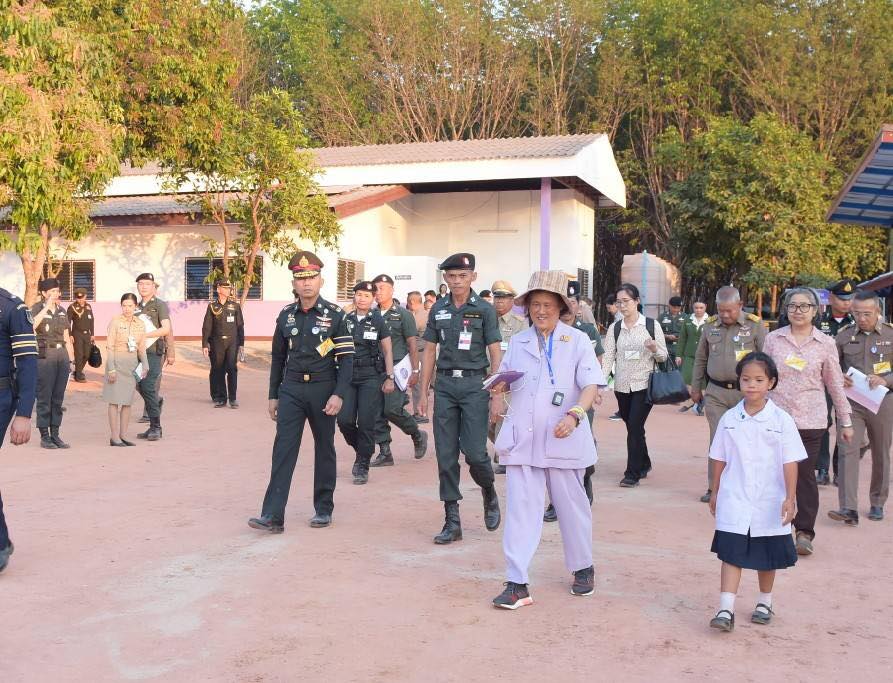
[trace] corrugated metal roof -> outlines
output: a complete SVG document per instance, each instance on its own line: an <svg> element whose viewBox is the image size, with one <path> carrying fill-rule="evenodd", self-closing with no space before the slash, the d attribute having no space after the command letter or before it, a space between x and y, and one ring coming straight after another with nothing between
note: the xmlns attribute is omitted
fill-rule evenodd
<svg viewBox="0 0 893 683"><path fill-rule="evenodd" d="M604 134L590 134L451 141L334 147L312 150L320 167L379 165L401 163L420 163L502 159L571 157Z"/></svg>
<svg viewBox="0 0 893 683"><path fill-rule="evenodd" d="M829 222L869 226L877 226L893 229L893 124L883 125L875 141L863 157L854 173L850 176L841 191L834 200L827 216Z"/></svg>

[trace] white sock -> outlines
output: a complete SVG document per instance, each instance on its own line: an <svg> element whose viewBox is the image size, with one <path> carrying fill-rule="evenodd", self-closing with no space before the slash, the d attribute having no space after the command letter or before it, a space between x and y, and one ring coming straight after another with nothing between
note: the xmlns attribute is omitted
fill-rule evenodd
<svg viewBox="0 0 893 683"><path fill-rule="evenodd" d="M772 603L772 593L765 593L759 592L758 603L762 603L771 609ZM759 611L763 611L762 609Z"/></svg>
<svg viewBox="0 0 893 683"><path fill-rule="evenodd" d="M736 593L726 592L720 592L720 610L726 610L734 614L734 605L736 597Z"/></svg>

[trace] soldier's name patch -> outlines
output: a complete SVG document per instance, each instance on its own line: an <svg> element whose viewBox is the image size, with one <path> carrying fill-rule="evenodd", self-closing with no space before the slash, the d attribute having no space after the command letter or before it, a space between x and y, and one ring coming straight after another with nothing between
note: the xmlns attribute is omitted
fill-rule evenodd
<svg viewBox="0 0 893 683"><path fill-rule="evenodd" d="M378 340L378 332L375 330L368 330L368 329L364 331L363 338L366 340Z"/></svg>
<svg viewBox="0 0 893 683"><path fill-rule="evenodd" d="M466 312L462 315L467 318L473 318L477 319L481 318L481 314L479 313L470 312Z"/></svg>
<svg viewBox="0 0 893 683"><path fill-rule="evenodd" d="M448 320L452 318L452 313L445 311L439 311L435 316L435 320Z"/></svg>

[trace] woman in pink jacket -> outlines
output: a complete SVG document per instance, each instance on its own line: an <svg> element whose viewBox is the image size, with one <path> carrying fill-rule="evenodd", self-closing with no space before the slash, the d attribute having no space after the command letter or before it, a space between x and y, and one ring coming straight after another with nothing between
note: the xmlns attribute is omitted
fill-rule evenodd
<svg viewBox="0 0 893 683"><path fill-rule="evenodd" d="M571 592L575 595L591 595L594 591L594 569L592 559L592 517L590 505L583 486L584 470L597 461L596 449L585 414L592 404L600 402L599 390L606 382L587 335L561 322L560 315L570 307L567 298L567 276L561 271L539 271L531 277L527 291L516 299L515 303L526 308L532 327L514 335L499 370L525 373L508 387L504 382L492 388L494 393L509 392L507 409L497 401L491 401L492 417L504 412L505 419L495 445L501 463L506 466L507 496L506 522L503 543L507 566L506 590L492 601L495 607L512 609L532 603L528 588L528 568L541 537L546 489L557 511L567 569L575 575Z"/></svg>

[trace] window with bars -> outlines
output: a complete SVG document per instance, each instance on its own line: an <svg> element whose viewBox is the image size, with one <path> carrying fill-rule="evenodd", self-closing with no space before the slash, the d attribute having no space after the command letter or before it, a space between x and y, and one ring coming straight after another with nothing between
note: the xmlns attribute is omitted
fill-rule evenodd
<svg viewBox="0 0 893 683"><path fill-rule="evenodd" d="M90 301L95 301L96 284L95 269L95 261L85 261L65 260L53 262L53 266L61 266L56 277L60 281L61 299L65 301L71 301L74 297L74 291L78 288L86 289L86 298ZM48 277L49 264L45 264L43 270L43 278Z"/></svg>
<svg viewBox="0 0 893 683"><path fill-rule="evenodd" d="M352 299L353 293L352 289L357 282L364 279L364 262L339 258L337 264L337 297L338 301L347 301Z"/></svg>
<svg viewBox="0 0 893 683"><path fill-rule="evenodd" d="M590 272L587 270L578 268L577 273L577 280L580 286L580 295L587 298L591 297L590 286Z"/></svg>
<svg viewBox="0 0 893 683"><path fill-rule="evenodd" d="M208 282L209 274L216 270L222 273L223 263L223 258L191 257L185 259L185 301L209 301L217 294L212 282ZM263 264L262 256L258 256L255 261L255 283L249 288L248 300L262 300ZM240 296L241 291L233 291L233 296Z"/></svg>

